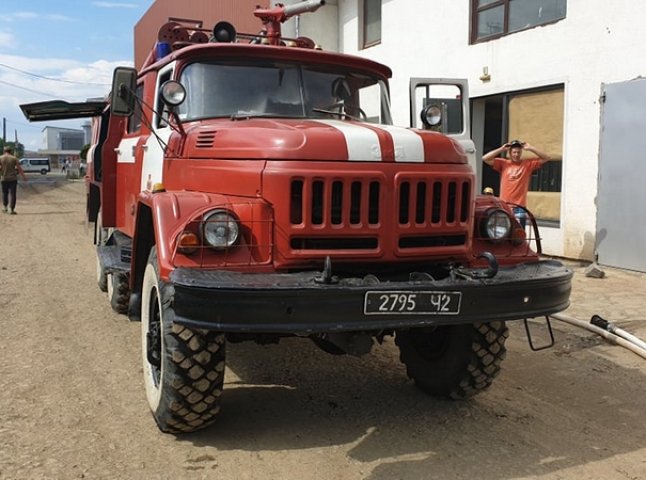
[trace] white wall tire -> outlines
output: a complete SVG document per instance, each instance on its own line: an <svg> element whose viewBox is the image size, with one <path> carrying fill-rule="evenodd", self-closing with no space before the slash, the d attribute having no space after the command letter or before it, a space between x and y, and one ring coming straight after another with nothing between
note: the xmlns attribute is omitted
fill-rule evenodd
<svg viewBox="0 0 646 480"><path fill-rule="evenodd" d="M108 241L110 231L102 226L102 210L99 209L95 223L94 241L97 248L104 245ZM108 281L106 272L102 265L97 250L96 255L96 273L97 285L102 292L108 292Z"/></svg>
<svg viewBox="0 0 646 480"><path fill-rule="evenodd" d="M99 257L97 252L96 259L96 276L97 284L99 288L102 292L108 292L108 281L107 276L99 258Z"/></svg>
<svg viewBox="0 0 646 480"><path fill-rule="evenodd" d="M225 366L225 335L219 332L185 327L174 322L174 311L172 305L173 287L160 279L155 247L152 248L145 271L142 287L141 331L143 372L147 399L154 418L161 431L169 433L181 433L190 432L206 427L214 421L219 413Z"/></svg>

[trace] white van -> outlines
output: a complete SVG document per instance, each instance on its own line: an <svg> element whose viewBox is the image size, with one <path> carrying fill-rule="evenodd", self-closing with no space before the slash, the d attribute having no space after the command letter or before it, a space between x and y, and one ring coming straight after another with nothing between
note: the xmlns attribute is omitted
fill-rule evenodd
<svg viewBox="0 0 646 480"><path fill-rule="evenodd" d="M35 172L39 172L44 175L51 171L50 162L49 158L22 158L19 162L21 167L25 173Z"/></svg>

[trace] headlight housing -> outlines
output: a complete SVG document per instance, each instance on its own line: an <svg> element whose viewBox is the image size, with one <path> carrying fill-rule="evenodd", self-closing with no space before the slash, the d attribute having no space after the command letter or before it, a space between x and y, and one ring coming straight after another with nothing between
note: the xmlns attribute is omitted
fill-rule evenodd
<svg viewBox="0 0 646 480"><path fill-rule="evenodd" d="M230 212L222 209L218 209L205 214L203 218L203 239L207 244L216 249L225 249L231 247L238 241L240 231L238 219Z"/></svg>
<svg viewBox="0 0 646 480"><path fill-rule="evenodd" d="M433 105L426 105L421 112L421 118L422 122L426 128L434 127L440 124L442 120L442 109L440 106L432 104Z"/></svg>
<svg viewBox="0 0 646 480"><path fill-rule="evenodd" d="M176 107L183 103L186 97L186 90L181 83L174 81L170 80L161 85L161 97L164 102L168 105L172 107Z"/></svg>
<svg viewBox="0 0 646 480"><path fill-rule="evenodd" d="M508 214L504 211L500 209L492 209L485 213L485 216L482 221L482 234L487 238L493 241L499 241L510 236L512 222Z"/></svg>

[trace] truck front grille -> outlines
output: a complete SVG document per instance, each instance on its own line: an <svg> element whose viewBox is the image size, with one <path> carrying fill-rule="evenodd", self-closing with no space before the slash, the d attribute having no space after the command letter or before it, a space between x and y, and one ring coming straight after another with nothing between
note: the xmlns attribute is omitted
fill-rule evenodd
<svg viewBox="0 0 646 480"><path fill-rule="evenodd" d="M463 247L467 241L467 226L471 211L472 192L470 179L429 178L424 174L395 176L390 185L388 177L345 180L336 178L291 178L289 189L289 221L292 226L289 246L294 250L311 250L324 251L355 250L374 251L385 246L380 244L384 237L395 237L393 246L401 251L453 247ZM388 202L387 198L394 198L396 202Z"/></svg>

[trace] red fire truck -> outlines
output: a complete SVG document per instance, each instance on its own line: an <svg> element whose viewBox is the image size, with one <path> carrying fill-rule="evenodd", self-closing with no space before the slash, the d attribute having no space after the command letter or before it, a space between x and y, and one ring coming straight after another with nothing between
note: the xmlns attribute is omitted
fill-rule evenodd
<svg viewBox="0 0 646 480"><path fill-rule="evenodd" d="M549 315L568 307L572 272L556 261L541 259L537 228L533 218L526 232L515 219L509 206L492 195L477 195L475 174L463 145L441 131L446 110L423 97L423 129L392 127L388 84L390 68L365 58L323 51L307 38L282 38L281 23L292 16L317 9L324 0L309 0L296 5L255 10L264 27L258 34L242 34L223 21L210 31L172 21L161 27L157 44L140 70L116 68L111 94L107 100L74 104L57 101L22 106L29 120L93 117L93 139L88 155L87 219L95 224L98 282L115 310L140 323L145 390L154 417L162 432L190 432L211 424L219 413L224 376L226 343L250 340L265 344L290 336L306 337L331 354L366 355L374 344L392 335L411 379L427 394L463 399L486 389L500 371L508 331L505 322Z"/></svg>

